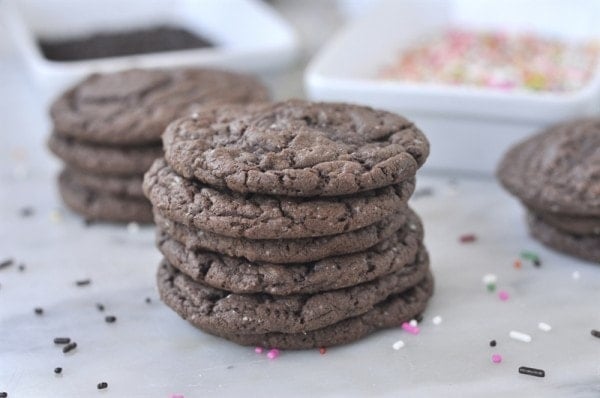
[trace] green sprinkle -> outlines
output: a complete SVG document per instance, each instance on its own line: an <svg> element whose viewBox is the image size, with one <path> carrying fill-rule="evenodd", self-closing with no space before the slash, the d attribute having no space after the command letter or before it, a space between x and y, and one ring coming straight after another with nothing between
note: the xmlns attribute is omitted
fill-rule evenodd
<svg viewBox="0 0 600 398"><path fill-rule="evenodd" d="M532 252L528 251L522 251L521 254L521 258L525 260L528 260L534 262L539 262L539 256L536 254Z"/></svg>
<svg viewBox="0 0 600 398"><path fill-rule="evenodd" d="M494 283L490 283L486 285L488 291L490 292L494 292L496 289L496 285Z"/></svg>

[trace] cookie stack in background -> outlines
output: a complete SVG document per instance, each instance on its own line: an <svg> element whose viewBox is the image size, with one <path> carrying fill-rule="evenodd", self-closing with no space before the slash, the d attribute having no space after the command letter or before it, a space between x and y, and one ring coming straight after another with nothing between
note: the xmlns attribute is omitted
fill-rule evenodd
<svg viewBox="0 0 600 398"><path fill-rule="evenodd" d="M157 227L157 244L164 257L157 276L160 295L166 304L198 328L241 344L290 349L303 349L348 343L379 329L399 325L421 315L433 291L433 282L420 219L406 204L415 187L415 173L428 157L429 145L425 137L412 123L397 115L353 105L292 100L278 103L214 108L171 123L163 136L166 158L157 160L144 177L144 191L152 203Z"/></svg>
<svg viewBox="0 0 600 398"><path fill-rule="evenodd" d="M600 119L587 119L568 122L556 125L510 149L501 162L498 169L498 176L503 185L513 194L518 197L528 210L528 223L532 236L549 247L589 261L600 263Z"/></svg>
<svg viewBox="0 0 600 398"><path fill-rule="evenodd" d="M229 103L245 103L268 100L268 93L265 87L252 77L221 71L202 69L178 69L174 70L131 70L109 74L94 74L61 95L52 105L50 111L53 123L53 132L48 143L51 150L65 162L66 166L59 176L59 191L66 205L89 220L124 222L152 222L151 206L144 196L142 189L142 177L154 160L162 155L161 135L168 123L179 117L186 116L204 107Z"/></svg>

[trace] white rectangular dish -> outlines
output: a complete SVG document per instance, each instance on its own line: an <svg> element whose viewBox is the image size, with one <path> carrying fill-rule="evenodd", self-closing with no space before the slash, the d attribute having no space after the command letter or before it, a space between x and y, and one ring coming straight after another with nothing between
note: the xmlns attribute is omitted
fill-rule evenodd
<svg viewBox="0 0 600 398"><path fill-rule="evenodd" d="M135 67L146 68L180 66L211 66L246 72L262 72L284 67L294 59L298 51L298 40L292 27L268 6L258 0L226 0L222 1L206 0L87 0L83 1L63 0L10 0L0 4L4 9L0 14L5 16L4 21L33 76L47 95L51 96L89 73L100 71L109 72ZM197 49L66 62L53 61L44 57L37 43L38 38L59 39L84 36L100 32L123 31L152 27L160 25L169 25L183 28L210 40L215 46Z"/></svg>
<svg viewBox="0 0 600 398"><path fill-rule="evenodd" d="M600 39L600 3L587 1L565 1L465 0L444 1L426 0L411 0L403 1L385 0L378 3L364 16L355 20L328 43L324 47L310 63L305 73L305 87L309 98L317 100L355 102L389 110L406 116L417 123L429 137L432 144L432 153L426 167L435 169L454 170L491 174L503 152L512 144L548 125L564 119L598 114L600 109L600 66L591 81L580 90L567 93L533 92L508 92L483 88L412 83L379 79L377 75L381 68L392 63L402 50L421 38L451 27L487 30L523 31L549 35L566 40Z"/></svg>

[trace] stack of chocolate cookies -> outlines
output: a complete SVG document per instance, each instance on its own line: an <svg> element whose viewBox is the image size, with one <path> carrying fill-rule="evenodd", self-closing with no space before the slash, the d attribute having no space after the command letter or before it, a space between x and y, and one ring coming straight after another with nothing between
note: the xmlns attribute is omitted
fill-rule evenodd
<svg viewBox="0 0 600 398"><path fill-rule="evenodd" d="M412 123L397 115L360 106L292 100L278 103L214 108L171 123L163 136L166 158L157 160L146 174L143 187L154 208L158 246L164 257L158 272L158 287L163 301L180 315L202 330L241 344L290 349L302 349L348 343L381 328L399 325L422 314L433 291L433 282L420 219L406 204L415 187L415 173L428 157L429 142Z"/></svg>
<svg viewBox="0 0 600 398"><path fill-rule="evenodd" d="M498 169L498 176L503 185L513 194L518 197L528 210L528 222L531 234L537 239L549 247L589 261L600 263L600 119L586 119L568 122L556 125L510 149L501 162Z"/></svg>
<svg viewBox="0 0 600 398"><path fill-rule="evenodd" d="M179 69L175 70L130 70L116 73L92 75L60 96L51 106L51 115L54 127L49 143L50 149L65 162L66 166L59 176L59 189L64 202L73 210L91 220L122 222L152 222L151 204L145 199L142 189L142 177L154 160L162 156L161 135L168 123L179 117L188 115L204 107L229 103L246 103L268 99L268 93L264 86L251 77L220 71L200 69Z"/></svg>

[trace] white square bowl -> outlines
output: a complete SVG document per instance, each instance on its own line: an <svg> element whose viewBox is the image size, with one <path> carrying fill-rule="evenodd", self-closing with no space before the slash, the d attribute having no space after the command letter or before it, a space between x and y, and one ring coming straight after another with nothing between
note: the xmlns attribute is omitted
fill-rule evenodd
<svg viewBox="0 0 600 398"><path fill-rule="evenodd" d="M33 75L45 94L52 96L74 82L93 72L111 72L134 67L147 68L182 66L199 66L218 67L245 72L261 72L274 70L285 66L294 60L299 48L296 34L289 24L268 6L257 0L45 0L9 0L1 4L5 8L0 14L4 15L4 21ZM119 31L150 27L159 25L170 25L184 28L211 41L215 47L97 59L63 62L48 60L42 54L37 43L38 38L60 39L72 37L80 37L98 32Z"/></svg>
<svg viewBox="0 0 600 398"><path fill-rule="evenodd" d="M579 91L565 93L533 92L510 92L484 88L428 84L383 80L376 76L383 66L393 64L399 53L417 40L450 27L532 32L568 40L600 39L600 2L577 0L567 2L559 0L456 0L452 1L418 0L385 0L378 3L365 15L354 21L326 44L310 63L305 73L305 86L308 96L313 100L354 102L388 110L405 115L419 125L431 141L432 151L426 167L433 169L466 171L490 175L495 169L500 157L510 145L548 125L564 119L598 114L600 109L600 65L589 83Z"/></svg>

